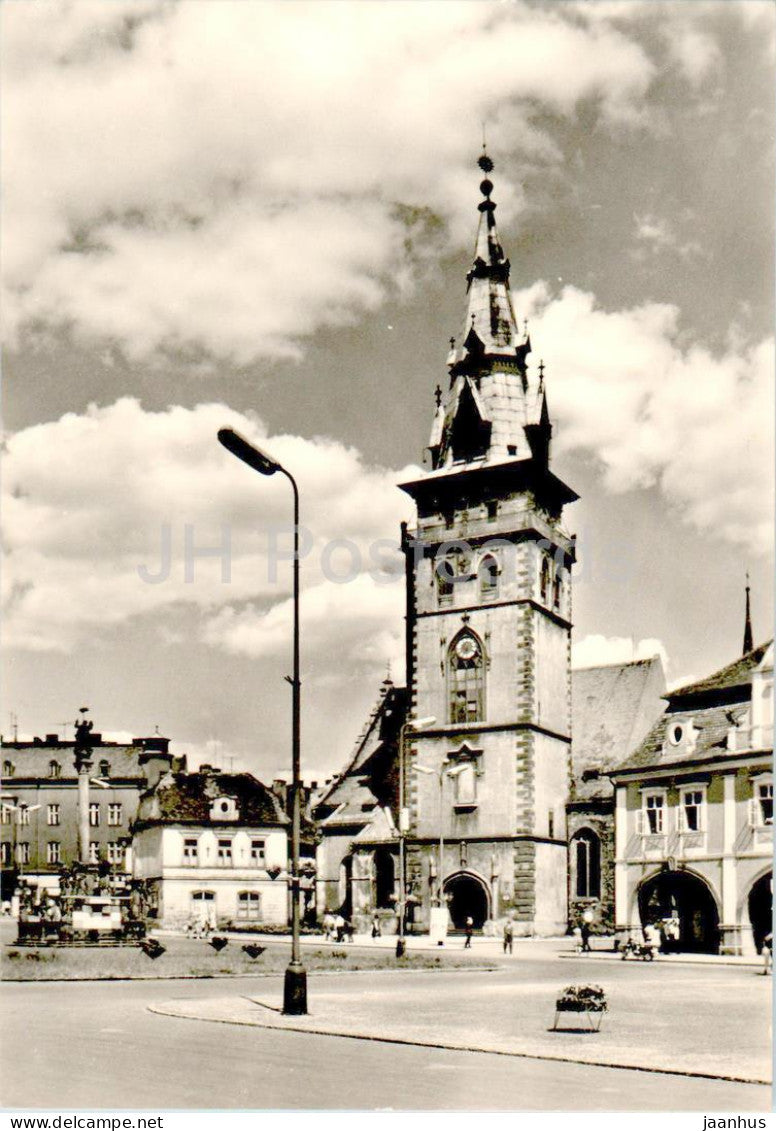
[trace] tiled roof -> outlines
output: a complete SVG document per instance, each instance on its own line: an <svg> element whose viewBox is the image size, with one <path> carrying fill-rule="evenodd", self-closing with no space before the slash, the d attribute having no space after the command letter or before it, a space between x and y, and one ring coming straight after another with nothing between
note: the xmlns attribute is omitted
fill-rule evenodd
<svg viewBox="0 0 776 1131"><path fill-rule="evenodd" d="M582 800L611 795L612 787L606 772L618 765L644 736L663 708L662 696L666 687L661 660L657 657L630 663L572 670L572 759L574 783L574 799ZM590 771L600 771L596 777Z"/></svg>
<svg viewBox="0 0 776 1131"><path fill-rule="evenodd" d="M77 774L74 765L74 748L72 742L59 744L3 744L2 758L14 766L14 775L4 777L5 785L9 786L15 778L50 778L49 764L53 761L61 765L61 779L77 779ZM110 767L108 775L112 778L145 778L145 771L138 761L144 749L138 745L102 743L94 745L92 754L94 773L98 775L100 762L107 761Z"/></svg>
<svg viewBox="0 0 776 1131"><path fill-rule="evenodd" d="M672 704L675 700L701 696L705 697L712 693L737 688L744 688L751 685L753 671L760 665L772 642L769 640L702 680L672 690L667 697Z"/></svg>
<svg viewBox="0 0 776 1131"><path fill-rule="evenodd" d="M747 716L749 709L748 704L735 703L731 705L716 705L687 710L667 710L636 749L616 769L620 771L659 766L665 764L694 763L716 755L721 756L727 752L726 740L731 727L740 723ZM666 735L669 725L680 720L690 722L698 731L693 749L666 744Z"/></svg>
<svg viewBox="0 0 776 1131"><path fill-rule="evenodd" d="M270 789L249 773L171 773L163 776L154 788L144 794L140 802L138 821L149 821L166 823L185 822L209 824L211 805L218 797L230 797L235 799L239 813L239 824L248 824L256 826L287 825L290 821L280 808L278 800Z"/></svg>

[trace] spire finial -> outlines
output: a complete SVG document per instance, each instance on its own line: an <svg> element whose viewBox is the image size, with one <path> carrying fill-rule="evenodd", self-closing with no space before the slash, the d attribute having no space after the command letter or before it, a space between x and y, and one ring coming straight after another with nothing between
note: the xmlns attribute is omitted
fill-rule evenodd
<svg viewBox="0 0 776 1131"><path fill-rule="evenodd" d="M437 410L441 406L442 396L442 391L441 387L438 383L434 393Z"/></svg>
<svg viewBox="0 0 776 1131"><path fill-rule="evenodd" d="M544 375L545 365L542 358L539 363L538 369L539 373L539 390L543 389L544 381Z"/></svg>
<svg viewBox="0 0 776 1131"><path fill-rule="evenodd" d="M743 654L753 651L753 637L751 621L749 573L747 569L746 574L745 599L745 623L743 643Z"/></svg>

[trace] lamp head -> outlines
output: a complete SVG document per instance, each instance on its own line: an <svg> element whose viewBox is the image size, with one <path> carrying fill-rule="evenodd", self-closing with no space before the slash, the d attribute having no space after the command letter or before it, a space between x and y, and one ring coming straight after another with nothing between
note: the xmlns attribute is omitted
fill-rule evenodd
<svg viewBox="0 0 776 1131"><path fill-rule="evenodd" d="M230 428L223 428L218 431L217 437L220 443L232 454L255 470L266 476L271 476L281 469L281 465L259 449L247 441L242 435Z"/></svg>
<svg viewBox="0 0 776 1131"><path fill-rule="evenodd" d="M430 716L415 720L408 720L408 729L409 729L415 732L421 731L434 725L437 720L435 716Z"/></svg>

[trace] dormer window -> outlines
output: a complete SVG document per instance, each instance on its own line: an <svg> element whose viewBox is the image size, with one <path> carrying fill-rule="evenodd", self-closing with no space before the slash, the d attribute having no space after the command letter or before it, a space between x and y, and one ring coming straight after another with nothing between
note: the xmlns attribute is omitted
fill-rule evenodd
<svg viewBox="0 0 776 1131"><path fill-rule="evenodd" d="M100 777L107 778L110 774L110 763L106 759L102 759L99 764L99 773Z"/></svg>
<svg viewBox="0 0 776 1131"><path fill-rule="evenodd" d="M49 761L49 778L57 778L61 777L61 772L62 768L60 763L55 760Z"/></svg>
<svg viewBox="0 0 776 1131"><path fill-rule="evenodd" d="M684 724L680 722L672 723L668 730L668 737L669 741L672 746L680 746L685 739L686 730Z"/></svg>
<svg viewBox="0 0 776 1131"><path fill-rule="evenodd" d="M15 768L11 761L5 760L3 763L3 776L7 778L14 776Z"/></svg>
<svg viewBox="0 0 776 1131"><path fill-rule="evenodd" d="M210 812L210 819L213 821L236 821L239 817L239 813L236 801L234 798L222 796L212 802Z"/></svg>

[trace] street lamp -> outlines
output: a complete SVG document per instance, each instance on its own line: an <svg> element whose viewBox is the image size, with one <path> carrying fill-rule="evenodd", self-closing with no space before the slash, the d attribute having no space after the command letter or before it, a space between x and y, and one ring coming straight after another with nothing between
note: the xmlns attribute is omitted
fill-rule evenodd
<svg viewBox="0 0 776 1131"><path fill-rule="evenodd" d="M443 874L444 842L443 804L444 780L445 776L453 778L463 772L466 768L465 762L455 767L446 767L444 760L438 769L430 768L415 763L415 769L424 774L438 776L439 788L439 812L440 830L438 852L438 890L437 897L440 909L443 905Z"/></svg>
<svg viewBox="0 0 776 1131"><path fill-rule="evenodd" d="M299 552L299 493L295 479L282 465L252 445L237 432L228 427L218 431L218 440L229 452L262 475L269 476L279 472L287 478L292 487L294 508L293 571L293 675L284 677L292 686L292 869L291 884L292 906L292 948L291 961L285 973L283 1007L284 1014L299 1015L307 1014L307 975L301 961L300 946L300 794L300 711L301 689L300 675L299 586L300 565Z"/></svg>
<svg viewBox="0 0 776 1131"><path fill-rule="evenodd" d="M405 932L406 898L405 836L408 829L408 816L405 806L405 737L408 730L417 733L436 724L436 717L425 717L418 720L407 719L400 728L399 747L399 914L399 921L396 948L396 957L402 957L406 949Z"/></svg>

